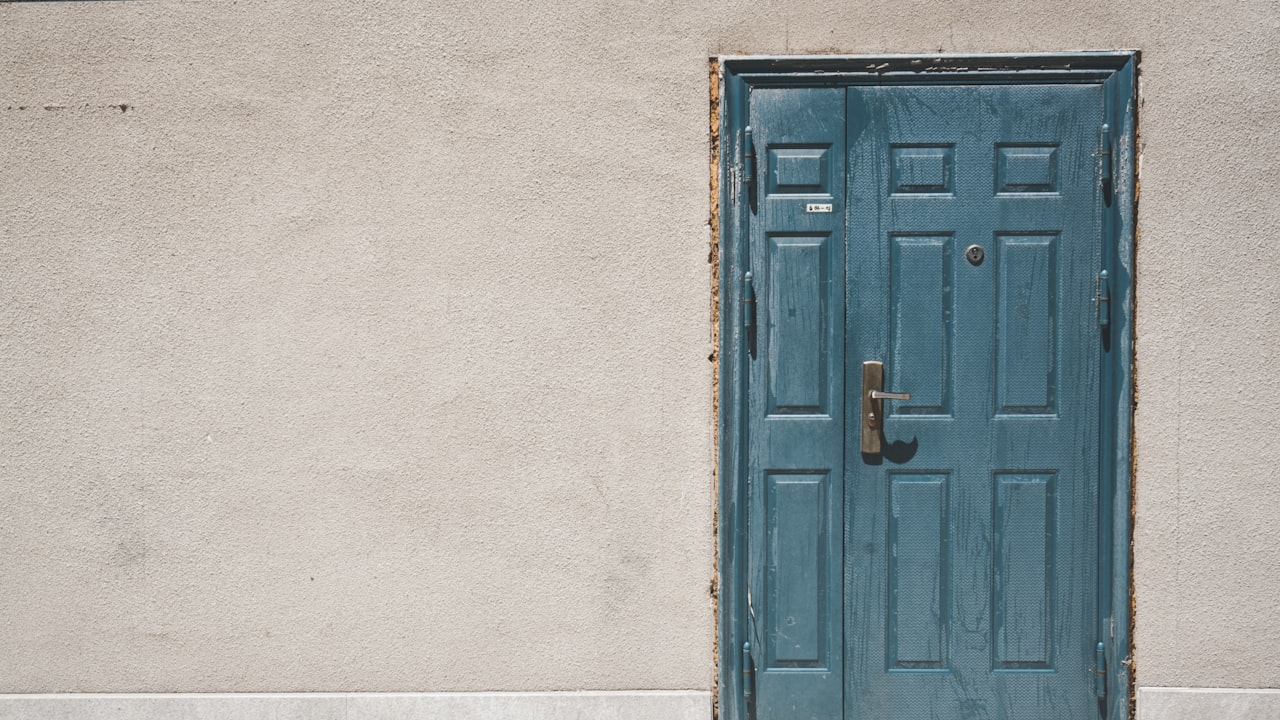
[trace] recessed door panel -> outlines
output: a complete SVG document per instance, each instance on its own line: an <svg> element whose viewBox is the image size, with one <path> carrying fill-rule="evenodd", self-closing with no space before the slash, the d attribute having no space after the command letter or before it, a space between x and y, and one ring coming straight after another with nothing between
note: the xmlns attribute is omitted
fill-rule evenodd
<svg viewBox="0 0 1280 720"><path fill-rule="evenodd" d="M807 235L773 235L768 240L769 286L765 315L769 333L770 414L825 414L829 391L830 344L832 307L828 297L831 280L831 245L828 237Z"/></svg>
<svg viewBox="0 0 1280 720"><path fill-rule="evenodd" d="M886 636L888 640L888 666L890 670L947 670L950 610L948 599L949 579L949 532L947 493L947 475L940 474L890 473L889 477L888 538L888 585L889 589Z"/></svg>
<svg viewBox="0 0 1280 720"><path fill-rule="evenodd" d="M1020 235L1001 233L994 238L999 266L996 291L998 297L996 317L997 335L997 408L999 413L1028 414L1047 414L1055 412L1056 380L1056 351L1055 314L1057 301L1056 234Z"/></svg>
<svg viewBox="0 0 1280 720"><path fill-rule="evenodd" d="M768 642L766 668L824 668L830 649L827 641L830 636L829 618L823 607L826 601L826 584L832 580L827 572L831 528L827 524L830 475L824 472L814 473L771 473L767 479L766 520L769 535L767 549L769 626L780 630L767 636Z"/></svg>
<svg viewBox="0 0 1280 720"><path fill-rule="evenodd" d="M997 670L1052 670L1055 587L1056 515L1054 473L1024 473L1002 472L995 475L993 591L994 666Z"/></svg>
<svg viewBox="0 0 1280 720"><path fill-rule="evenodd" d="M932 235L891 235L888 288L889 296L889 331L888 364L893 369L896 381L904 387L911 387L912 399L895 403L890 407L893 413L923 415L949 415L951 411L952 325L953 278L952 251L954 237L948 232Z"/></svg>

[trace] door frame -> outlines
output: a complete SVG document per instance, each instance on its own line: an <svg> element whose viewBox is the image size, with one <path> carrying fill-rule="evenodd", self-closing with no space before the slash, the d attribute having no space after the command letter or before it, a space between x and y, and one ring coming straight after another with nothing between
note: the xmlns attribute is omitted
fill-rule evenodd
<svg viewBox="0 0 1280 720"><path fill-rule="evenodd" d="M980 55L718 56L712 98L718 98L719 128L716 164L718 187L718 395L718 715L729 720L750 720L744 700L743 644L746 638L746 421L746 384L742 286L750 212L743 179L743 130L747 123L749 89L761 86L826 87L865 84L995 84L1090 83L1103 85L1106 120L1111 134L1113 173L1112 199L1103 214L1103 268L1110 274L1110 334L1102 343L1099 492L1099 632L1111 638L1107 648L1105 717L1109 720L1130 720L1132 690L1131 601L1133 351L1134 270L1137 187L1136 144L1137 51L1098 51L1094 52Z"/></svg>

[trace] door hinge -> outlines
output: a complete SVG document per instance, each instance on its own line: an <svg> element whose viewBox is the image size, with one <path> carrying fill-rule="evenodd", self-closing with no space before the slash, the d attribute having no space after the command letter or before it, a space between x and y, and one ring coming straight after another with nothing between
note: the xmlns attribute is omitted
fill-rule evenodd
<svg viewBox="0 0 1280 720"><path fill-rule="evenodd" d="M1094 686L1095 694L1100 698L1105 698L1106 694L1106 661L1105 644L1102 642L1098 642L1095 649Z"/></svg>
<svg viewBox="0 0 1280 720"><path fill-rule="evenodd" d="M741 289L742 299L742 324L745 329L749 329L754 325L755 301L752 272L747 271L742 278L742 285Z"/></svg>
<svg viewBox="0 0 1280 720"><path fill-rule="evenodd" d="M744 699L748 704L751 702L753 693L753 684L754 664L751 655L751 645L749 641L743 643L741 660L743 677L742 680L743 695Z"/></svg>
<svg viewBox="0 0 1280 720"><path fill-rule="evenodd" d="M743 131L742 153L743 169L745 183L748 196L754 191L756 176L755 166L756 160L752 127L746 126Z"/></svg>
<svg viewBox="0 0 1280 720"><path fill-rule="evenodd" d="M1113 184L1113 148L1109 124L1103 124L1101 127L1098 153L1100 158L1100 177L1101 189L1105 204L1110 207Z"/></svg>
<svg viewBox="0 0 1280 720"><path fill-rule="evenodd" d="M1097 322L1099 327L1106 328L1109 326L1110 302L1109 273L1105 270L1101 270L1097 275L1094 300L1096 307Z"/></svg>

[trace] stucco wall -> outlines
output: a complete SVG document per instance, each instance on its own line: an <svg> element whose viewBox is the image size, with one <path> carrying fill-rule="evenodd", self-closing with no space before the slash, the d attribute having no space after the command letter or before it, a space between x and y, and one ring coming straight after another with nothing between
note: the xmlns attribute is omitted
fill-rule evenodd
<svg viewBox="0 0 1280 720"><path fill-rule="evenodd" d="M1280 11L1270 2L781 2L525 3L292 0L0 3L0 290L0 691L488 690L707 688L712 683L713 439L707 153L707 56L720 53L1007 51L1140 48L1143 98L1138 307L1137 677L1141 685L1273 686L1280 675L1280 443L1274 442L1280 339L1280 263L1269 232L1279 224Z"/></svg>

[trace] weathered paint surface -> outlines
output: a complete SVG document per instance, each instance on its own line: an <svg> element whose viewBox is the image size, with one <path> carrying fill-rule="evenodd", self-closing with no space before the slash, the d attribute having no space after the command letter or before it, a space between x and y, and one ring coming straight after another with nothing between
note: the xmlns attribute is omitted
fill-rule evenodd
<svg viewBox="0 0 1280 720"><path fill-rule="evenodd" d="M747 612L733 641L751 643L754 705L738 718L1099 717L1093 667L1102 624L1098 598L1111 580L1098 545L1102 342L1093 298L1103 255L1103 194L1096 149L1105 114L1103 85L902 86L885 80L875 86L752 87L746 118L758 167L743 169L756 192L738 195L749 232L732 249L754 278L753 323L733 351L745 367L746 542ZM910 396L869 406L882 441L867 449L858 369L865 360L883 361L889 388Z"/></svg>
<svg viewBox="0 0 1280 720"><path fill-rule="evenodd" d="M708 303L706 57L715 53L1013 51L1140 47L1142 192L1137 315L1137 671L1140 685L1271 686L1280 674L1280 596L1272 569L1280 564L1280 447L1272 442L1280 349L1280 266L1271 237L1280 217L1270 192L1280 181L1280 18L1272 2L995 3L873 2L498 3L304 0L170 3L134 2L0 3L0 459L0 691L127 690L707 688L712 681L712 415Z"/></svg>

